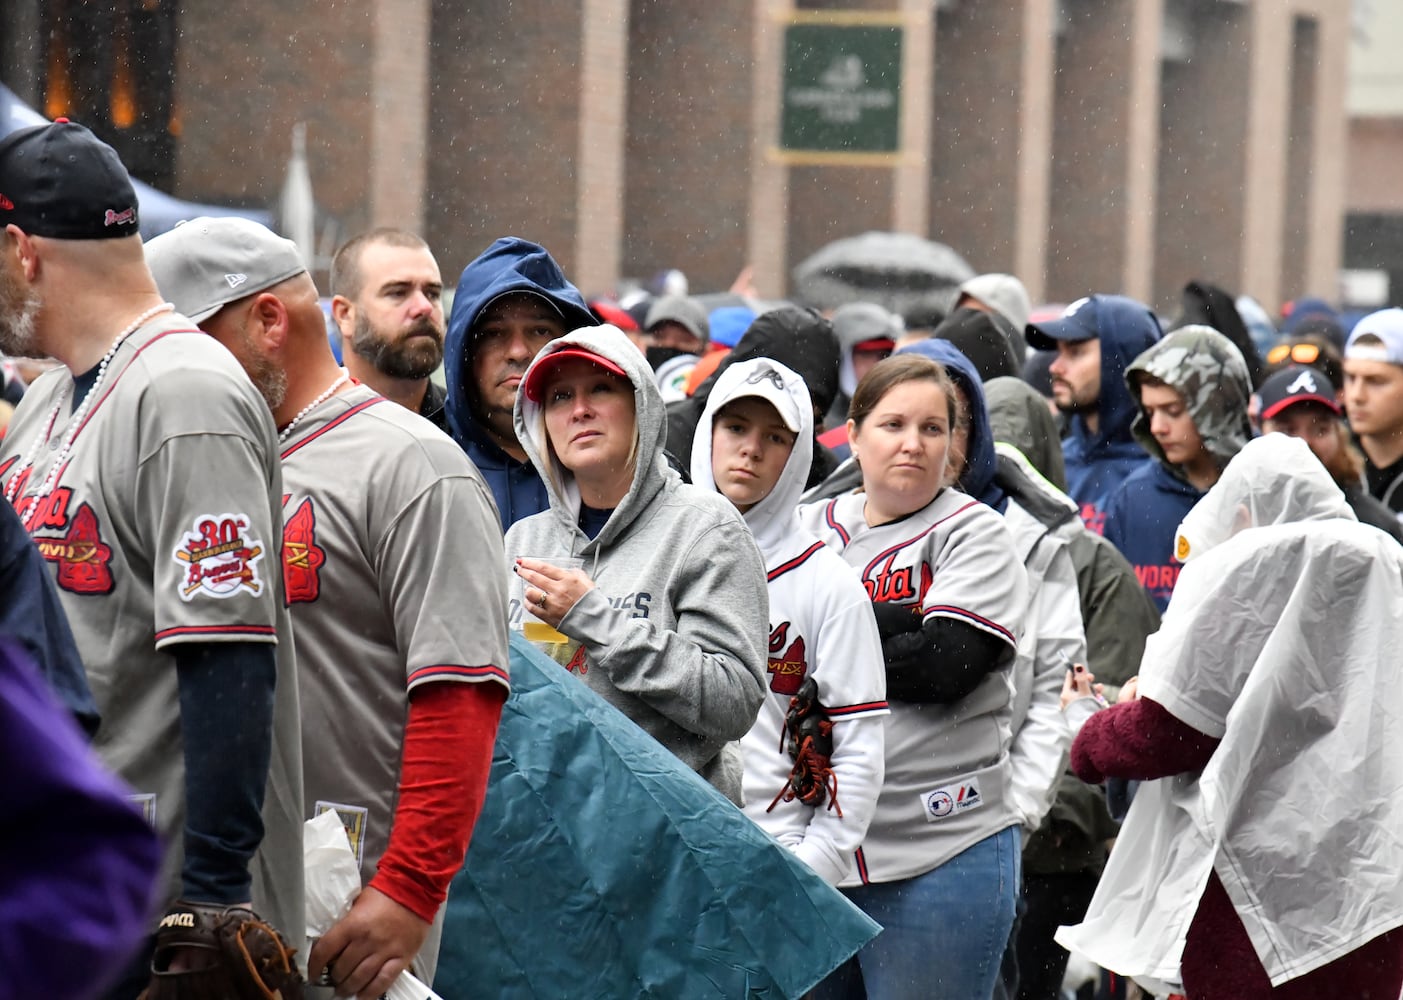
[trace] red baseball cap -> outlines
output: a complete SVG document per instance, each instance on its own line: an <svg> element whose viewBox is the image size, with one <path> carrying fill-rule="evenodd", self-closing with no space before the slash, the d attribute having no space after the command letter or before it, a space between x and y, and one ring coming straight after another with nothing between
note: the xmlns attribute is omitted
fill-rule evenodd
<svg viewBox="0 0 1403 1000"><path fill-rule="evenodd" d="M534 402L540 402L547 382L554 371L563 363L572 359L579 359L587 361L612 374L628 380L629 376L621 366L604 356L581 346L572 344L551 352L538 359L529 370L521 386L526 398Z"/></svg>

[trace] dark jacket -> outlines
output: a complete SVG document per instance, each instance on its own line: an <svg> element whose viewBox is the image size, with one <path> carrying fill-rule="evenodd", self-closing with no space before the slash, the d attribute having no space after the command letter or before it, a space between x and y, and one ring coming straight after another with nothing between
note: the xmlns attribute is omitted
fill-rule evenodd
<svg viewBox="0 0 1403 1000"><path fill-rule="evenodd" d="M693 438L710 392L720 374L732 363L763 357L780 362L800 375L808 388L816 413L815 427L831 406L837 394L840 351L837 338L830 322L812 309L787 305L759 315L734 348L690 398L668 404L666 450L682 469L690 469ZM816 439L806 488L813 487L829 476L839 464L833 453Z"/></svg>
<svg viewBox="0 0 1403 1000"><path fill-rule="evenodd" d="M1161 613L1165 610L1182 565L1174 554L1175 533L1184 516L1204 494L1172 472L1166 463L1153 462L1142 467L1122 484L1112 496L1106 507L1105 537L1111 541L1132 566L1140 583Z"/></svg>
<svg viewBox="0 0 1403 1000"><path fill-rule="evenodd" d="M484 253L466 266L459 280L449 319L445 346L446 404L448 431L479 469L493 493L504 530L516 521L549 508L548 494L531 462L519 462L499 447L482 426L482 411L472 370L472 357L475 347L474 328L483 309L499 296L515 292L530 292L545 298L560 312L567 332L582 327L599 325L581 295L542 246L519 238L506 237L496 240Z"/></svg>
<svg viewBox="0 0 1403 1000"><path fill-rule="evenodd" d="M1132 566L1110 541L1087 530L1066 533L1069 554L1076 570L1090 668L1101 682L1117 687L1137 673L1146 637L1159 628L1159 613L1142 588ZM1000 377L985 385L994 439L1015 446L1054 487L1063 457L1055 445L1056 424L1040 395L1019 380ZM1009 479L1001 463L999 480L1005 491L1052 529L1061 523L1060 507L1037 504L1019 484Z"/></svg>
<svg viewBox="0 0 1403 1000"><path fill-rule="evenodd" d="M916 354L940 363L970 401L972 411L965 467L958 484L960 490L1001 512L1006 512L1008 497L996 480L996 459L993 436L988 423L982 382L974 364L949 340L930 338L902 348L898 354Z"/></svg>
<svg viewBox="0 0 1403 1000"><path fill-rule="evenodd" d="M1217 330L1237 346L1246 364L1253 389L1259 387L1264 378L1265 365L1230 293L1207 282L1191 281L1185 286L1181 295L1181 314L1171 329L1177 329L1189 325L1205 325Z"/></svg>
<svg viewBox="0 0 1403 1000"><path fill-rule="evenodd" d="M1093 434L1079 414L1071 417L1063 448L1069 495L1078 503L1084 523L1099 534L1103 529L1105 503L1118 485L1150 460L1132 436L1131 425L1139 410L1123 378L1129 363L1160 339L1161 331L1157 318L1143 305L1122 296L1095 296L1101 356L1101 381L1098 430Z"/></svg>

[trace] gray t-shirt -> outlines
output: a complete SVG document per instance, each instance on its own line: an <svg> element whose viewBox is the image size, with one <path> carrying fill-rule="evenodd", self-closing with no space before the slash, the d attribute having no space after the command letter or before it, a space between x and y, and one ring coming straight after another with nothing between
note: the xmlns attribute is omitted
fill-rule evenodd
<svg viewBox="0 0 1403 1000"><path fill-rule="evenodd" d="M168 847L164 869L169 899L179 895L185 813L184 762L174 647L185 642L276 642L290 630L278 567L281 481L273 424L265 404L230 354L180 315L166 315L143 326L119 346L84 413L62 470L47 497L36 496L58 456L73 416L72 377L63 367L45 374L27 391L0 446L0 477L53 574L103 719L93 745L106 763L126 780ZM265 837L252 865L254 907L297 943L304 937L301 831L302 775L297 679L291 642L279 643L273 750L263 812Z"/></svg>

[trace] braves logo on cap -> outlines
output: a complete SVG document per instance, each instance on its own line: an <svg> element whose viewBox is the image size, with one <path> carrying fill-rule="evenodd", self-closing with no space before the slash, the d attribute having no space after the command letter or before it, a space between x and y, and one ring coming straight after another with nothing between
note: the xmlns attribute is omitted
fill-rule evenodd
<svg viewBox="0 0 1403 1000"><path fill-rule="evenodd" d="M110 209L105 212L104 219L104 226L125 225L136 223L136 207L129 207L120 212Z"/></svg>
<svg viewBox="0 0 1403 1000"><path fill-rule="evenodd" d="M198 515L194 520L194 530L184 535L171 556L179 563L189 568L179 590L181 600L188 602L198 595L224 599L244 592L256 596L261 594L263 587L259 566L263 553L261 542L252 537L248 529L251 520L245 513L226 513L217 515Z"/></svg>
<svg viewBox="0 0 1403 1000"><path fill-rule="evenodd" d="M1307 393L1318 393L1318 389L1314 378L1310 370L1304 370L1286 388L1286 394Z"/></svg>
<svg viewBox="0 0 1403 1000"><path fill-rule="evenodd" d="M0 210L11 211L15 207L12 201L2 193L0 193Z"/></svg>

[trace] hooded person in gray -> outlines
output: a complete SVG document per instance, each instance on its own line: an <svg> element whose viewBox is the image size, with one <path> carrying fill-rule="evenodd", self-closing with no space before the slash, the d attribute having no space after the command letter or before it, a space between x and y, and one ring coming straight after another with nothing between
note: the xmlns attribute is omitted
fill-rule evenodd
<svg viewBox="0 0 1403 1000"><path fill-rule="evenodd" d="M739 740L752 728L765 695L769 636L767 582L764 562L752 536L733 504L720 494L684 484L662 455L667 424L664 404L645 358L620 330L608 325L577 330L548 344L527 369L514 413L517 438L548 488L550 509L514 523L504 540L511 577L509 611L512 627L521 627L525 611L549 621L567 641L553 643L547 651L736 804L742 804ZM566 358L595 358L601 380L624 379L631 385L634 416L631 484L611 511L585 506L575 475L563 464L547 427L547 408L563 404L588 414L590 393L563 401L550 382ZM585 565L562 578L539 575L529 561L578 556Z"/></svg>

